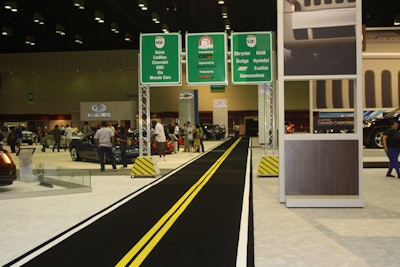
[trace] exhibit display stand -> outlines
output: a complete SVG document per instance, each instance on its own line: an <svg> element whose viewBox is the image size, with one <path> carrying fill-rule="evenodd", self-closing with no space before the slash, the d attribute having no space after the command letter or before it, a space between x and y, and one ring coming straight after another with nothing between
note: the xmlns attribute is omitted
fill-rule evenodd
<svg viewBox="0 0 400 267"><path fill-rule="evenodd" d="M19 156L19 174L20 180L24 181L29 180L34 180L38 178L37 176L33 175L33 163L32 158L34 151L35 153L35 148L20 148L17 153L16 155Z"/></svg>

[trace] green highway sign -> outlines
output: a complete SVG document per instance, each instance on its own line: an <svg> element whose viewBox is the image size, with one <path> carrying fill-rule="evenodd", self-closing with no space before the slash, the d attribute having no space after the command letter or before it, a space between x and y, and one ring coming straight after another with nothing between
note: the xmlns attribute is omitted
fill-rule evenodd
<svg viewBox="0 0 400 267"><path fill-rule="evenodd" d="M186 34L186 35L186 77L188 85L205 84L211 84L215 85L228 83L227 78L227 50L226 33L204 33Z"/></svg>
<svg viewBox="0 0 400 267"><path fill-rule="evenodd" d="M268 83L272 82L272 60L271 56L272 52L271 32L245 32L243 33L232 33L231 38L231 62L232 84L253 84Z"/></svg>
<svg viewBox="0 0 400 267"><path fill-rule="evenodd" d="M180 85L182 81L181 80L181 35L178 33L161 33L157 34L141 34L140 39L140 83L146 85L164 86L173 85Z"/></svg>

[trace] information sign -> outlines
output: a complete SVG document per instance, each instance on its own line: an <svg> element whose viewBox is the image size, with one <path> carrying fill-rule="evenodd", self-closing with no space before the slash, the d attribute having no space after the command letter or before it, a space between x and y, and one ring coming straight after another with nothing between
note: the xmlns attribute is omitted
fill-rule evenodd
<svg viewBox="0 0 400 267"><path fill-rule="evenodd" d="M227 62L226 53L227 49L226 40L226 33L197 33L195 34L186 34L186 71L187 83L188 85L197 84L212 84L216 85L221 84L227 84Z"/></svg>
<svg viewBox="0 0 400 267"><path fill-rule="evenodd" d="M148 85L162 86L163 85L181 85L181 35L178 33L160 33L158 34L141 34L140 41L140 60L141 84Z"/></svg>
<svg viewBox="0 0 400 267"><path fill-rule="evenodd" d="M246 32L242 33L232 33L231 38L232 42L231 55L231 63L232 83L237 84L242 83L251 84L270 83L272 80L272 66L271 49L272 45L270 32Z"/></svg>

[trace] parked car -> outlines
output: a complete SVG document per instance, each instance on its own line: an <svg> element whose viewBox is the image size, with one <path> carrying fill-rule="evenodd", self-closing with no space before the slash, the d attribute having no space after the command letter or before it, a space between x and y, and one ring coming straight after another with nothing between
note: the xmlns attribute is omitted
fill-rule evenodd
<svg viewBox="0 0 400 267"><path fill-rule="evenodd" d="M52 135L53 130L51 130L44 136L46 147L53 147L54 143L54 139L53 134ZM84 138L84 134L81 132L73 132L72 135L72 140L80 140ZM61 135L60 146L62 148L64 148L66 145L66 137L65 135Z"/></svg>
<svg viewBox="0 0 400 267"><path fill-rule="evenodd" d="M11 156L7 150L1 149L0 150L0 184L1 186L6 185L11 185L16 178L17 178L16 173L16 166Z"/></svg>
<svg viewBox="0 0 400 267"><path fill-rule="evenodd" d="M382 118L377 118L364 121L363 126L363 143L365 147L370 148L383 148L382 142L382 138L383 134L386 130L390 128L390 124L393 119L400 121L400 108L399 108L385 114Z"/></svg>
<svg viewBox="0 0 400 267"><path fill-rule="evenodd" d="M166 151L165 152L166 154L170 154L174 152L175 152L174 145L173 141L172 141L169 139L168 138L165 142ZM153 154L157 155L158 153L156 148L157 144L157 143L155 140L153 143Z"/></svg>
<svg viewBox="0 0 400 267"><path fill-rule="evenodd" d="M203 138L204 140L208 140L212 139L219 140L225 138L226 134L226 130L224 126L218 125L211 125L205 124L201 126L203 129L203 134L204 132Z"/></svg>
<svg viewBox="0 0 400 267"><path fill-rule="evenodd" d="M37 139L37 135L31 131L29 131L26 127L22 125L22 127L21 125L23 137L22 140L23 143L27 143L30 145L32 145ZM16 127L18 126L14 125L3 125L1 128L1 132L3 136L3 142L7 142L8 134Z"/></svg>
<svg viewBox="0 0 400 267"><path fill-rule="evenodd" d="M71 159L74 161L84 161L99 162L98 153L98 147L95 142L94 135L90 135L82 139L73 139L70 144L69 148ZM139 147L138 143L133 143L127 146L126 155L127 163L133 163L134 159L139 156ZM113 149L114 156L117 164L120 164L122 159L121 156L121 151L119 145L120 144L116 144ZM109 158L104 162L110 163Z"/></svg>
<svg viewBox="0 0 400 267"><path fill-rule="evenodd" d="M285 121L286 132L287 134L294 133L295 129L295 124L292 123L288 121Z"/></svg>

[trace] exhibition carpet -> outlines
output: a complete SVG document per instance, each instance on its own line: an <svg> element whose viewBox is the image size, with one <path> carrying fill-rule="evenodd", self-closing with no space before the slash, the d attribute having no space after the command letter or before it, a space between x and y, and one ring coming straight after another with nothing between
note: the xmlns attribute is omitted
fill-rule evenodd
<svg viewBox="0 0 400 267"><path fill-rule="evenodd" d="M249 171L249 138L238 139L230 139L191 163L167 177L162 177L142 189L135 192L111 206L107 208L6 265L7 266L173 266L236 266L239 258L245 261L245 265L254 266L251 190L251 175L247 175ZM241 233L245 233L245 242Z"/></svg>

